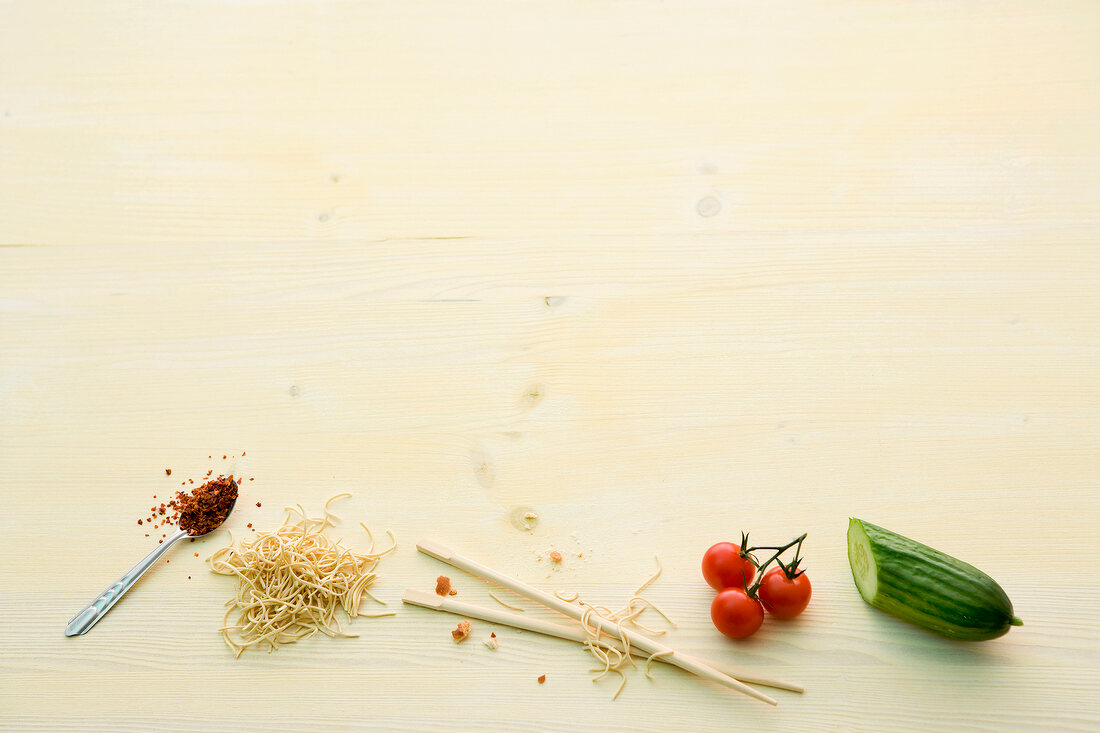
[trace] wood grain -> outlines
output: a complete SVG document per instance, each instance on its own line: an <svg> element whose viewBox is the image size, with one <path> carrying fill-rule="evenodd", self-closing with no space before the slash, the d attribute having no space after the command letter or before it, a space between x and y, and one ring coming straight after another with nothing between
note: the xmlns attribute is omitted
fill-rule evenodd
<svg viewBox="0 0 1100 733"><path fill-rule="evenodd" d="M728 730L730 724L766 731L1093 730L1100 726L1100 593L1089 544L1100 516L1095 447L1100 439L1100 10L1095 3L644 2L191 2L12 2L0 3L0 479L6 506L0 529L0 727L13 730ZM288 503L313 507L346 489L340 537L364 547L358 522L394 531L402 548L381 564L377 592L399 615L356 621L357 640L320 639L235 660L216 634L232 581L206 573L201 558L229 539L226 533L181 546L84 638L63 638L66 619L150 549L141 510L212 468L251 478L229 531L275 527ZM450 641L451 618L399 604L404 587L431 587L442 566L412 549L419 536L436 536L533 584L613 605L626 599L661 558L665 574L646 593L679 623L667 638L676 648L806 685L805 696L784 695L774 710L668 668L633 676L615 703L615 681L589 682L590 659L572 643L496 627L501 649ZM849 516L866 517L977 564L1004 585L1026 625L989 644L951 644L869 609L852 587L843 538ZM712 631L697 562L708 544L747 531L778 542L805 531L814 599L805 616L734 645ZM460 599L494 605L484 584L456 575ZM508 515L529 506L542 517L533 533L517 531ZM557 571L544 558L553 547L567 556Z"/></svg>

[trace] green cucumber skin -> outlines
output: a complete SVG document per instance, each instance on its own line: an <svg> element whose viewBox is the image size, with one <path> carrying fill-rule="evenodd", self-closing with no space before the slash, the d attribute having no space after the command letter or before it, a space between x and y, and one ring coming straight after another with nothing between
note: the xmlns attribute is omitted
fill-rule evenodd
<svg viewBox="0 0 1100 733"><path fill-rule="evenodd" d="M852 518L849 532L857 525L863 529L876 564L878 585L875 597L866 600L876 608L950 639L969 641L982 641L996 638L1006 634L1010 627L1021 623L1013 614L1012 603L1002 588L989 576L973 566L933 548L871 523Z"/></svg>

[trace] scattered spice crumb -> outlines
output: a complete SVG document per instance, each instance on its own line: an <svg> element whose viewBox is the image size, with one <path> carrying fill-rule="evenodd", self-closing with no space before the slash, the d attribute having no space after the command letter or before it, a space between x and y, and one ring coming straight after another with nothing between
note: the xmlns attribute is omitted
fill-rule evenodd
<svg viewBox="0 0 1100 733"><path fill-rule="evenodd" d="M538 683L540 684L544 684L546 680L546 675L544 674L537 678Z"/></svg>
<svg viewBox="0 0 1100 733"><path fill-rule="evenodd" d="M491 633L489 639L483 642L485 646L491 650L495 650L498 649L499 645L495 632Z"/></svg>
<svg viewBox="0 0 1100 733"><path fill-rule="evenodd" d="M191 576L187 576L189 580L190 578L191 580Z"/></svg>
<svg viewBox="0 0 1100 733"><path fill-rule="evenodd" d="M442 596L446 596L452 593L451 581L449 577L441 575L437 577L437 582L435 590L436 594Z"/></svg>
<svg viewBox="0 0 1100 733"><path fill-rule="evenodd" d="M451 632L452 636L456 643L462 642L464 640L469 636L471 630L471 626L469 621L464 620L459 622L456 628Z"/></svg>
<svg viewBox="0 0 1100 733"><path fill-rule="evenodd" d="M457 590L452 588L448 593L449 596L457 595L458 591Z"/></svg>
<svg viewBox="0 0 1100 733"><path fill-rule="evenodd" d="M168 468L166 468L165 471L166 471L166 475L171 476L172 473L172 469Z"/></svg>
<svg viewBox="0 0 1100 733"><path fill-rule="evenodd" d="M556 550L550 552L550 557L553 562L558 563L562 562L562 556L560 552Z"/></svg>

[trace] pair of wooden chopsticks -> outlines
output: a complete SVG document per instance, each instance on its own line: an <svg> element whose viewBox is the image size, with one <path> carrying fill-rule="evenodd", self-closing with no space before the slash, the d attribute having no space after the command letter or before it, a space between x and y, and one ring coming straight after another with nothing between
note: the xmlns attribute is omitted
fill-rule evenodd
<svg viewBox="0 0 1100 733"><path fill-rule="evenodd" d="M745 684L747 682L803 693L803 688L791 684L725 667L721 668L712 663L679 652L659 642L605 619L597 619L603 629L628 641L631 647L651 655L659 655L655 660L675 665L700 677L714 681L772 705L778 705L776 700ZM582 608L497 571L462 555L434 540L424 539L417 543L417 550L456 568L501 586L579 621L584 613ZM405 603L508 625L527 630L582 642L588 641L582 629L525 617L500 610L479 607L420 591L408 589L402 598Z"/></svg>

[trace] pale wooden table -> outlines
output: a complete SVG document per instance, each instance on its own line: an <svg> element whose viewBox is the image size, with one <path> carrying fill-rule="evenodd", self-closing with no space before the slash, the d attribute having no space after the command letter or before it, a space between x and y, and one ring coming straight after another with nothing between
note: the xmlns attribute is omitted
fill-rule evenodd
<svg viewBox="0 0 1100 733"><path fill-rule="evenodd" d="M0 3L0 476L4 500L0 610L0 727L15 730L823 730L1096 730L1100 723L1096 526L1100 516L1100 3L618 2L13 2ZM376 594L395 606L405 586L429 588L442 566L412 550L420 535L434 535L532 582L613 604L624 600L661 557L665 573L647 594L680 623L669 639L683 649L805 683L804 697L782 694L776 710L671 669L635 675L613 703L614 679L592 685L587 656L570 643L497 629L501 649L450 642L454 617L399 606L395 617L357 622L358 640L319 640L234 660L216 631L232 586L193 557L225 543L226 534L179 548L84 638L62 636L68 618L152 546L134 520L148 503L212 466L255 477L230 524L273 528L289 502L313 507L345 488L343 537L361 547L356 521L396 532L402 549L383 563ZM985 645L950 644L872 611L853 590L843 538L851 514L903 531L977 564L1002 582L1027 625ZM711 628L697 562L706 546L747 529L776 542L805 531L815 600L799 622L769 623L749 643L729 643ZM518 533L506 519L520 505L542 514L535 533ZM492 603L480 583L455 575L463 599ZM565 568L549 574L538 553L566 549Z"/></svg>

